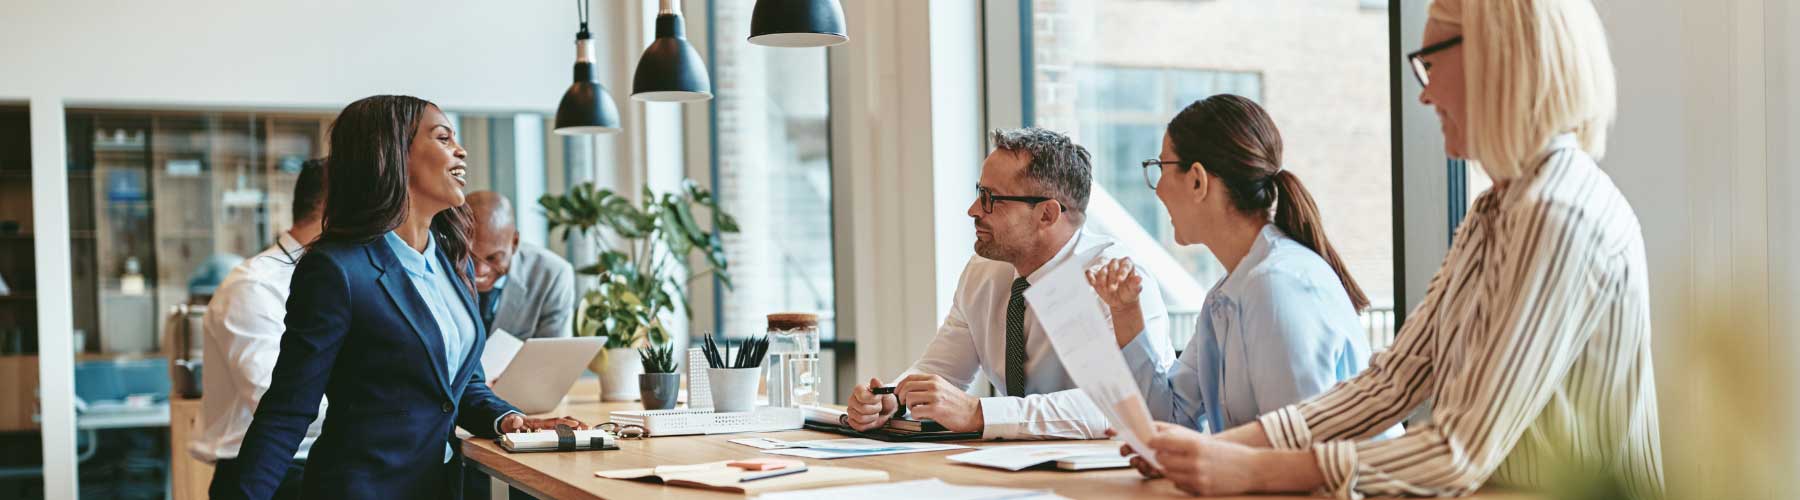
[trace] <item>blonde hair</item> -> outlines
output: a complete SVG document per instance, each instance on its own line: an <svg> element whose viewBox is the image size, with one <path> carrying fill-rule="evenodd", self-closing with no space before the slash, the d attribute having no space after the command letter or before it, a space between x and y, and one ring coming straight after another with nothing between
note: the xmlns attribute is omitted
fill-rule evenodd
<svg viewBox="0 0 1800 500"><path fill-rule="evenodd" d="M1616 104L1615 75L1602 22L1589 0L1434 0L1428 18L1463 34L1469 155L1495 179L1517 178L1553 136L1568 132L1575 133L1583 149L1597 159L1604 156L1606 129L1614 119Z"/></svg>

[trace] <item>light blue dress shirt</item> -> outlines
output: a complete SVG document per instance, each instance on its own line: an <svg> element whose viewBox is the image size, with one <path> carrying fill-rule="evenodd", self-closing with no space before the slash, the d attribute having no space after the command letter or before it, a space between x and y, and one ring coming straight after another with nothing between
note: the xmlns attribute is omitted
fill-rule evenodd
<svg viewBox="0 0 1800 500"><path fill-rule="evenodd" d="M1155 419L1215 433L1256 420L1259 415L1311 398L1366 368L1370 354L1360 321L1338 276L1324 259L1271 224L1264 227L1239 265L1210 291L1195 326L1195 334L1175 364L1165 370L1136 366L1132 367ZM1383 437L1400 435L1398 426L1388 431Z"/></svg>
<svg viewBox="0 0 1800 500"><path fill-rule="evenodd" d="M452 376L459 371L475 339L476 329L469 311L464 305L454 281L456 275L439 261L434 238L427 238L427 245L422 253L412 248L394 232L390 231L385 237L413 286L428 307L442 336L445 349L445 358L446 377Z"/></svg>
<svg viewBox="0 0 1800 500"><path fill-rule="evenodd" d="M452 377L458 372L476 339L476 327L469 310L465 307L455 283L456 275L439 260L434 237L428 237L426 247L423 252L416 251L394 232L390 231L384 237L407 275L412 286L426 304L443 339L445 358L446 378ZM451 448L446 443L445 456L446 464L454 456ZM497 433L499 428L497 419L495 426Z"/></svg>

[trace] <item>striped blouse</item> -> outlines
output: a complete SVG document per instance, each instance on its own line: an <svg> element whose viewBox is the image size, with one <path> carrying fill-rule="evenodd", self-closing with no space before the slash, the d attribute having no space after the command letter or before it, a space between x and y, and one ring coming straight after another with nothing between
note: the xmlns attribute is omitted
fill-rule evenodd
<svg viewBox="0 0 1800 500"><path fill-rule="evenodd" d="M1497 485L1544 486L1572 470L1611 474L1635 498L1662 498L1663 489L1656 400L1651 358L1651 331L1646 256L1639 223L1624 197L1570 134L1553 138L1536 169L1481 195L1457 234L1449 255L1389 350L1375 355L1369 369L1315 397L1260 417L1268 438L1277 449L1312 449L1331 495L1355 499L1365 495L1456 496L1476 491L1491 477ZM1427 399L1433 400L1430 424L1413 427L1401 438L1368 440L1397 422Z"/></svg>

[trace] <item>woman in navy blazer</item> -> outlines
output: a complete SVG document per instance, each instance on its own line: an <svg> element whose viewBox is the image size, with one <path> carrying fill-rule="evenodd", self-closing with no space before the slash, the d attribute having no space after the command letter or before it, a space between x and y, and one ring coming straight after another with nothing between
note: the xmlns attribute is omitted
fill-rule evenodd
<svg viewBox="0 0 1800 500"><path fill-rule="evenodd" d="M465 155L446 116L433 103L407 96L373 96L348 105L332 124L323 233L300 261L292 278L286 325L270 388L263 394L236 461L216 471L211 490L213 498L267 499L274 495L324 395L332 399L321 434L310 453L301 484L301 498L358 499L453 498L459 495L459 467L449 462L455 426L480 437L549 427L567 419L528 419L491 392L479 367L484 331L472 294L467 209L464 205Z"/></svg>

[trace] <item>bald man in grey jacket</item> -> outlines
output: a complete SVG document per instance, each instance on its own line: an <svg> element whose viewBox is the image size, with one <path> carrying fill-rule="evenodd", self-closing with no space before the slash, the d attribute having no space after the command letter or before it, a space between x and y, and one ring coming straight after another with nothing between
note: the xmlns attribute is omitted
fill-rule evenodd
<svg viewBox="0 0 1800 500"><path fill-rule="evenodd" d="M504 195L491 191L480 191L468 194L467 202L473 213L474 222L472 248L476 261L476 287L479 292L479 310L490 335L497 328L522 340L533 338L566 337L571 335L571 321L575 312L574 274L571 264L548 249L520 241L514 222L512 203Z"/></svg>

